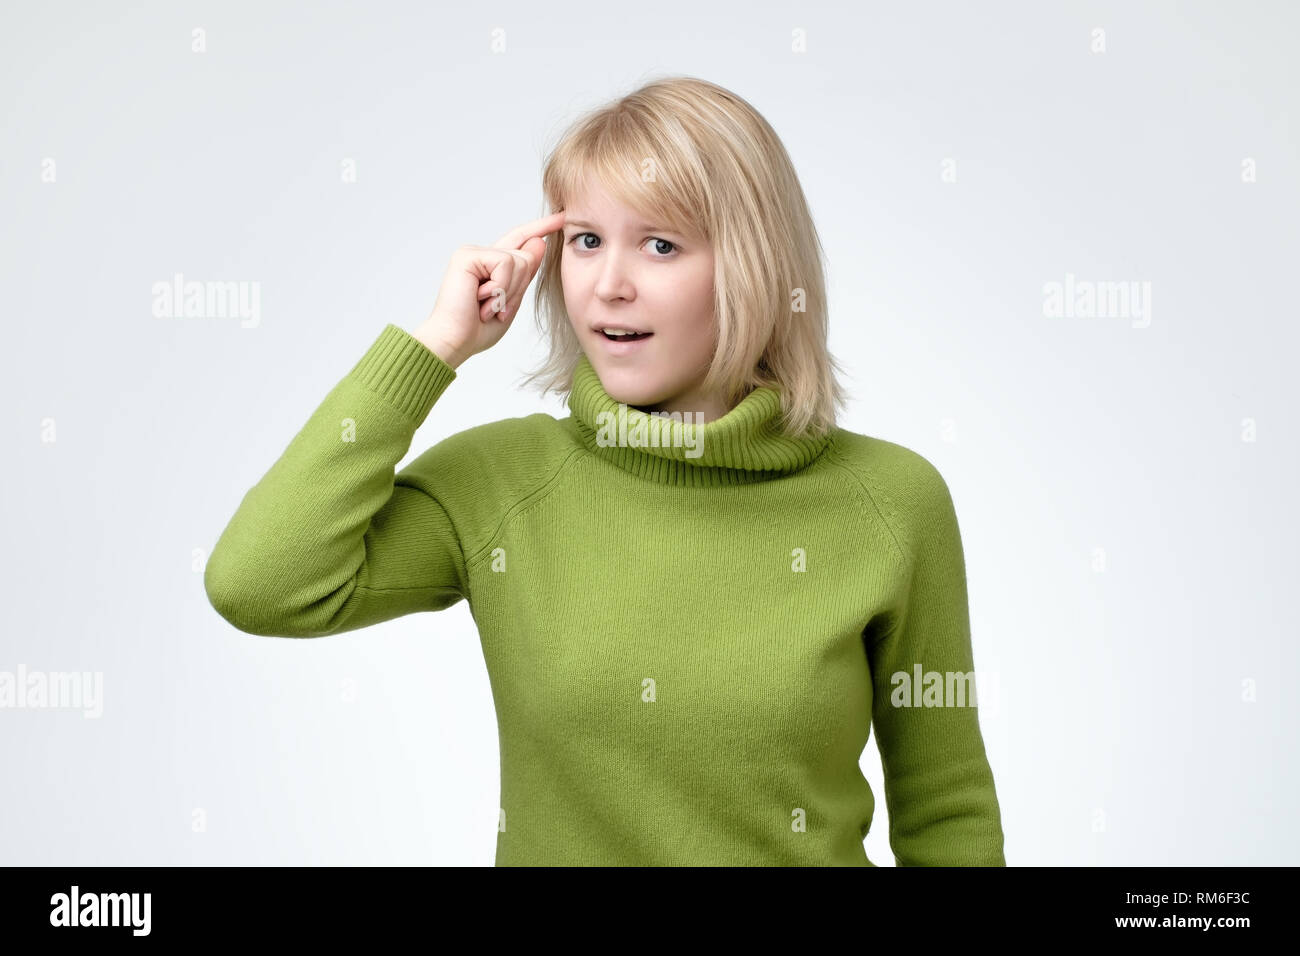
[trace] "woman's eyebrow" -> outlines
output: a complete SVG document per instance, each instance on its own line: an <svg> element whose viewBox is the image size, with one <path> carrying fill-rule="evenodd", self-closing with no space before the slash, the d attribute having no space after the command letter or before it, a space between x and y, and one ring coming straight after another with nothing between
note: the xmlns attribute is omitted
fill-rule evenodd
<svg viewBox="0 0 1300 956"><path fill-rule="evenodd" d="M684 235L676 230L663 226L652 224L641 223L634 226L634 230L641 231L667 232L679 235ZM600 228L595 224L583 220L566 219L565 224L575 226L595 229Z"/></svg>

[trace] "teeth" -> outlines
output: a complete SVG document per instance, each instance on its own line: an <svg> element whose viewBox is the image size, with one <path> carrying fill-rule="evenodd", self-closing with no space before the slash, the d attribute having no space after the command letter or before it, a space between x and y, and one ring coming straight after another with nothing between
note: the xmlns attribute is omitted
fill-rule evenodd
<svg viewBox="0 0 1300 956"><path fill-rule="evenodd" d="M646 334L613 329L605 329L604 331L606 335L615 336L621 336L641 334Z"/></svg>

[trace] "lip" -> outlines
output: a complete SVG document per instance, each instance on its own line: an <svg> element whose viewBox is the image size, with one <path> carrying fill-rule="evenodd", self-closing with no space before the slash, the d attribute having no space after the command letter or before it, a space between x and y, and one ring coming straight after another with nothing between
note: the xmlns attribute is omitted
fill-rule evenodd
<svg viewBox="0 0 1300 956"><path fill-rule="evenodd" d="M634 353L646 346L653 333L647 334L645 338L629 341L618 341L612 340L605 336L602 331L597 330L593 332L599 340L603 348L608 354L616 356L626 356ZM605 326L604 328L617 328L617 326Z"/></svg>
<svg viewBox="0 0 1300 956"><path fill-rule="evenodd" d="M605 323L591 327L593 331L599 334L605 330L609 330L638 333L647 333L652 331L629 326L621 325L615 322L610 323Z"/></svg>

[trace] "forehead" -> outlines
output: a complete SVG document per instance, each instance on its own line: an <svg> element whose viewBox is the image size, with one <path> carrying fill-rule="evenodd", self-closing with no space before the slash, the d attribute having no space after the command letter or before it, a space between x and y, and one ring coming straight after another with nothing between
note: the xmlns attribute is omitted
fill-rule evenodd
<svg viewBox="0 0 1300 956"><path fill-rule="evenodd" d="M667 221L658 222L636 210L630 209L619 204L590 205L585 203L570 203L566 208L564 228L588 229L641 234L646 232L667 233L680 236L692 236L687 228L676 227Z"/></svg>
<svg viewBox="0 0 1300 956"><path fill-rule="evenodd" d="M565 224L585 227L613 229L625 229L629 231L668 230L672 228L672 224L646 208L636 208L610 191L598 177L589 174L567 199Z"/></svg>
<svg viewBox="0 0 1300 956"><path fill-rule="evenodd" d="M590 225L623 226L638 228L654 225L653 218L636 209L629 207L619 200L603 192L585 191L572 197L566 206L566 224L570 223Z"/></svg>
<svg viewBox="0 0 1300 956"><path fill-rule="evenodd" d="M655 203L652 192L642 193L647 187L638 188L640 181L631 184L615 179L611 181L605 177L619 174L588 167L572 185L567 195L563 196L566 211L565 228L574 227L603 231L607 234L669 234L688 241L704 241L704 234L689 210L671 202L665 205Z"/></svg>
<svg viewBox="0 0 1300 956"><path fill-rule="evenodd" d="M580 211L574 211L570 209L571 214L565 218L565 226L570 226L584 228L614 228L621 227L633 232L650 231L674 231L667 225L648 222L635 222L620 218L613 220L603 221L597 217L593 217Z"/></svg>

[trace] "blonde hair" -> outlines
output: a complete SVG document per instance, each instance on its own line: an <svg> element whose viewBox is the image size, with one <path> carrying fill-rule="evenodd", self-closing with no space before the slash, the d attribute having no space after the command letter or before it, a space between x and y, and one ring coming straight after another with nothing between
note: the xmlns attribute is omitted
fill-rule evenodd
<svg viewBox="0 0 1300 956"><path fill-rule="evenodd" d="M792 437L829 431L846 399L834 373L842 370L829 351L823 250L792 162L773 128L746 100L715 84L698 78L678 76L656 80L586 115L568 129L544 164L543 196L552 211L565 210L591 176L628 208L666 227L707 238L714 252L717 346L703 385L706 392L721 395L730 409L756 386L776 387L782 396L782 430ZM522 381L542 380L542 395L553 389L568 394L582 350L565 307L560 275L562 243L556 241L553 233L538 273L536 292L538 326L550 344L547 360Z"/></svg>

